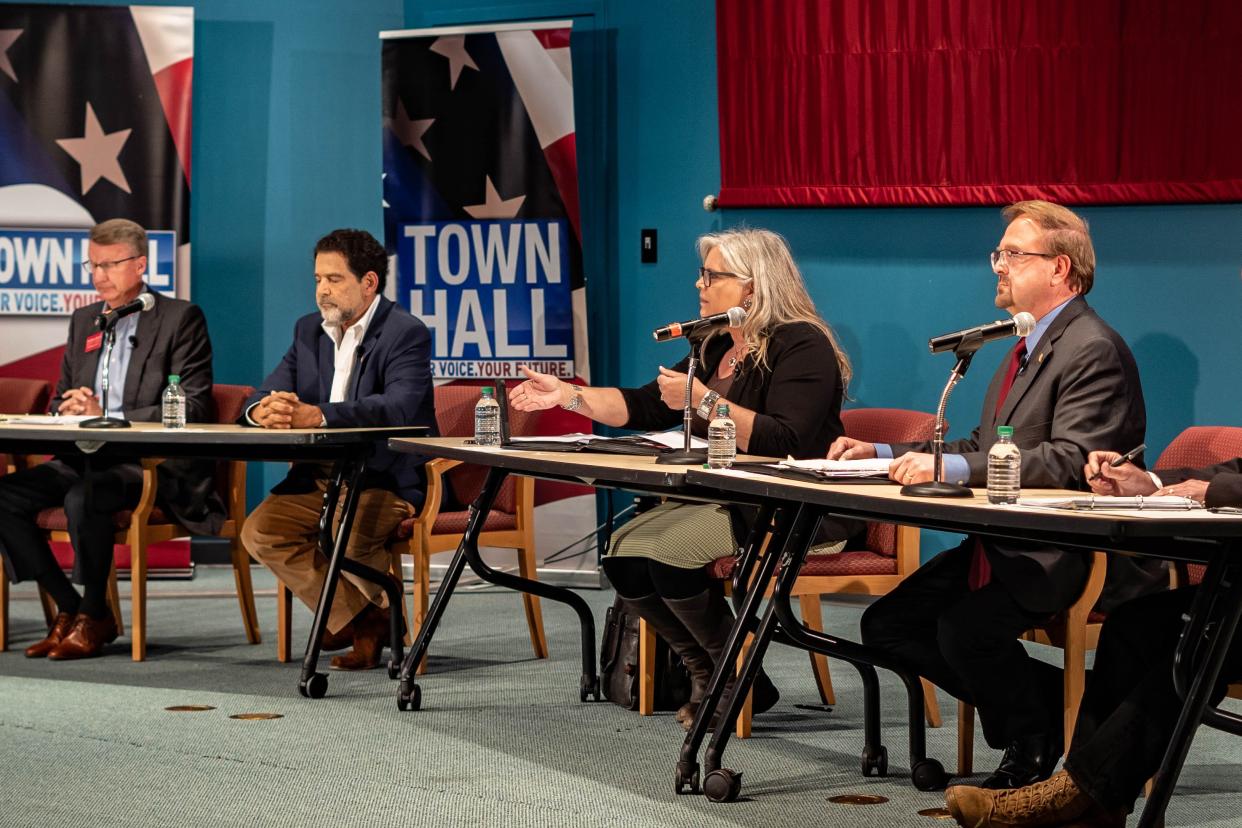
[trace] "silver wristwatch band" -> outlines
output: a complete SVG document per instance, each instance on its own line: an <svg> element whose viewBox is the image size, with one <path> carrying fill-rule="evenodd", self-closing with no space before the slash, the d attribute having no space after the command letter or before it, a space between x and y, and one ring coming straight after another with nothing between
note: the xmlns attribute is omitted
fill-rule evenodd
<svg viewBox="0 0 1242 828"><path fill-rule="evenodd" d="M720 397L719 393L713 390L709 390L703 396L697 409L698 416L707 420L711 420L714 414L715 404Z"/></svg>
<svg viewBox="0 0 1242 828"><path fill-rule="evenodd" d="M582 388L576 385L571 385L573 395L569 403L559 406L563 409L570 412L575 412L579 410L583 403Z"/></svg>

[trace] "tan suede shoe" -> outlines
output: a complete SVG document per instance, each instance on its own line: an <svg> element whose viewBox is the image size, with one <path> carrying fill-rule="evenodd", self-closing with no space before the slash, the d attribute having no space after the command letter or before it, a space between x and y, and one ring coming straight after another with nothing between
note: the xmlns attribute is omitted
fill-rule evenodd
<svg viewBox="0 0 1242 828"><path fill-rule="evenodd" d="M353 648L345 654L332 657L330 667L336 670L353 671L374 669L380 665L383 648L389 633L389 615L387 610L381 610L372 603L352 621L353 635Z"/></svg>
<svg viewBox="0 0 1242 828"><path fill-rule="evenodd" d="M1067 771L1062 770L1045 781L1014 790L992 790L968 786L952 786L946 792L946 806L960 825L966 828L1039 828L1043 826L1059 826L1102 813L1095 802L1079 788Z"/></svg>

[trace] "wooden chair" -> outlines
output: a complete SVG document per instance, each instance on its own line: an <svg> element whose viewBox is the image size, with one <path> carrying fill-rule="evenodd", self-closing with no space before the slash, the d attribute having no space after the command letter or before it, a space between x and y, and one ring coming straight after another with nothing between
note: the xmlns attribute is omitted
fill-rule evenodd
<svg viewBox="0 0 1242 828"><path fill-rule="evenodd" d="M400 580L404 554L413 558L412 633L416 635L425 618L430 604L430 557L435 554L456 549L464 533L469 515L467 510L444 511L446 491L460 504L470 504L481 490L487 469L455 460L436 458L424 465L427 480L426 497L419 514L400 523L389 542L392 574ZM481 547L512 548L518 551L519 575L531 579L537 578L534 533L534 479L527 477L509 477L503 485L478 541ZM472 436L474 409L480 395L479 386L447 385L434 388L438 431L442 436ZM522 597L533 650L536 658L546 658L548 654L539 598L523 592ZM282 586L278 606L278 655L282 661L290 659L287 617L291 611L291 595ZM537 420L537 414L510 411L512 435L532 434ZM417 668L420 675L426 670L426 657Z"/></svg>
<svg viewBox="0 0 1242 828"><path fill-rule="evenodd" d="M1160 469L1183 468L1202 468L1242 456L1242 428L1222 426L1197 426L1185 429L1169 445L1160 456L1155 467L1158 475ZM1175 570L1177 582L1192 585L1201 583L1205 570L1205 566L1178 564ZM1242 699L1242 683L1231 685L1228 694L1230 698Z"/></svg>
<svg viewBox="0 0 1242 828"><path fill-rule="evenodd" d="M890 591L919 566L919 530L914 527L869 522L865 549L829 554L808 556L795 583L793 595L798 597L803 621L810 628L823 631L822 597L833 594L882 595ZM842 411L842 419L846 435L867 442L897 443L932 439L935 416L924 412L895 409L872 408ZM639 713L650 716L654 708L653 664L644 659L644 653L654 654L655 635L644 622L640 626L640 668ZM829 705L836 703L826 656L810 652L810 661L822 701ZM709 570L712 577L730 582L737 560L733 555L716 560ZM748 698L738 718L736 732L739 737L746 738L751 733L752 700ZM939 726L939 710L929 705L927 713L932 726ZM739 657L744 660L746 648Z"/></svg>
<svg viewBox="0 0 1242 828"><path fill-rule="evenodd" d="M0 377L0 415L43 414L47 413L52 391L50 384L44 380L22 378ZM0 453L0 474L14 471L25 466L24 458Z"/></svg>
<svg viewBox="0 0 1242 828"><path fill-rule="evenodd" d="M459 504L470 504L481 491L487 470L461 461L438 458L426 463L427 497L419 515L399 525L390 546L397 556L409 554L414 560L413 625L416 634L424 621L430 602L430 557L437 553L456 550L465 530L469 514L467 510L444 511L446 484ZM486 520L479 541L479 546L517 549L519 575L530 580L537 577L534 531L534 479L511 476L504 483ZM480 394L478 386L446 385L435 388L435 405L438 429L442 436L469 436L473 434L474 408ZM533 652L536 658L548 658L548 652L539 596L521 593ZM510 410L510 429L513 436L534 434L538 413ZM426 658L417 670L421 674L426 668Z"/></svg>
<svg viewBox="0 0 1242 828"><path fill-rule="evenodd" d="M43 380L20 378L0 377L0 414L38 414L47 412L51 394L51 385ZM0 652L7 650L9 619L9 582L4 573L0 571ZM27 467L26 457L0 453L0 476ZM49 603L45 599L43 607L50 627L55 613L48 614Z"/></svg>
<svg viewBox="0 0 1242 828"><path fill-rule="evenodd" d="M146 659L147 548L151 544L188 536L190 532L172 520L156 505L158 459L143 459L143 487L139 502L134 509L115 514L116 543L129 545L131 560L131 624L132 658L135 662ZM237 594L248 642L255 645L261 641L250 575L250 560L239 541L239 532L245 516L246 465L244 461L222 461L217 464L216 478L219 491L226 507L226 520L217 535L230 539ZM212 390L217 423L233 423L240 416L243 404L253 391L252 387L216 384ZM63 508L44 509L38 516L38 524L49 532L53 541L68 542L67 520ZM120 631L121 625L114 564L110 582L111 601Z"/></svg>

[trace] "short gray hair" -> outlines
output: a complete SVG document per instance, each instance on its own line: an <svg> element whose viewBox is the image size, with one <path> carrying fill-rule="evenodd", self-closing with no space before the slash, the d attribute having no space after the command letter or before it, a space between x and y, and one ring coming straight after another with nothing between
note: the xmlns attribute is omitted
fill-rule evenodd
<svg viewBox="0 0 1242 828"><path fill-rule="evenodd" d="M90 241L100 245L129 244L135 256L146 256L148 249L148 238L145 229L140 225L128 219L118 218L105 221L94 226L90 232Z"/></svg>

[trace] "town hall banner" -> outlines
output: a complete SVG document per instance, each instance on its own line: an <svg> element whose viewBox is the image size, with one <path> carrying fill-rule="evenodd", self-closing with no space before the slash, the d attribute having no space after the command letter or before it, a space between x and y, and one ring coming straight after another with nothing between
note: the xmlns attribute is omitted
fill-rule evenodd
<svg viewBox="0 0 1242 828"><path fill-rule="evenodd" d="M384 198L386 245L397 261L397 300L428 325L433 335L433 376L438 380L515 378L521 364L569 380L587 377L584 282L579 219L569 20L554 23L457 27L383 33Z"/></svg>

